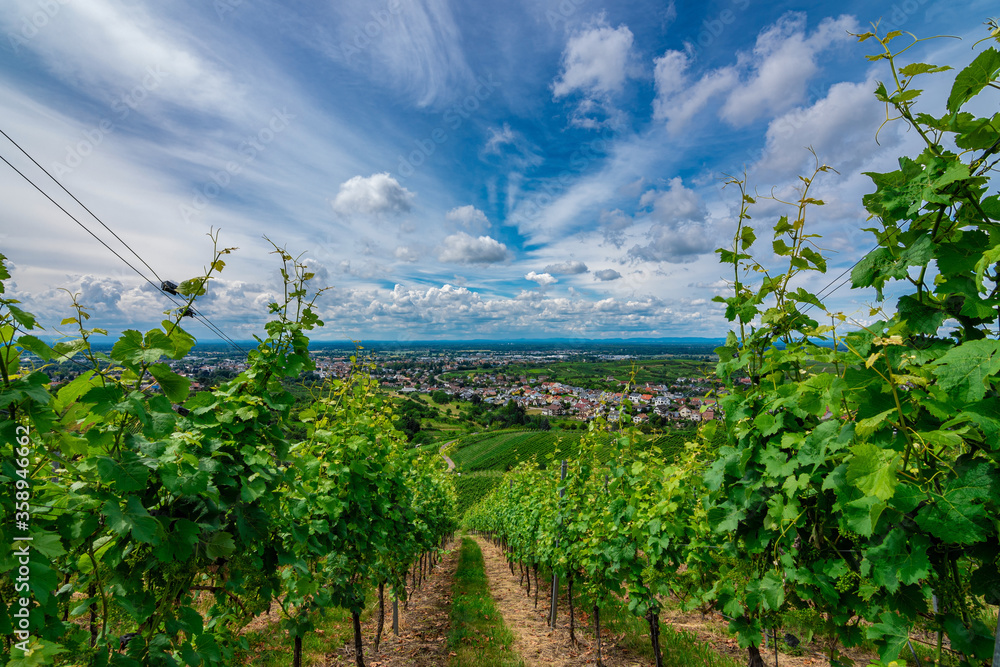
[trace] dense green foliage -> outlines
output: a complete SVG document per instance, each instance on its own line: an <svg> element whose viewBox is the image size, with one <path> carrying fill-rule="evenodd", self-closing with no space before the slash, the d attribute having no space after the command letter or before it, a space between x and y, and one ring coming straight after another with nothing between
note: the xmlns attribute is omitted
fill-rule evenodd
<svg viewBox="0 0 1000 667"><path fill-rule="evenodd" d="M455 477L454 484L457 497L456 513L461 517L467 510L484 497L498 484L502 481L503 476L501 472L487 471L471 473L462 473Z"/></svg>
<svg viewBox="0 0 1000 667"><path fill-rule="evenodd" d="M878 43L893 80L875 90L893 120L905 122L927 144L919 156L900 158L897 172L869 174L876 190L864 197L877 247L852 269L852 285L882 291L892 281L908 282L912 289L898 298L892 315L873 307L871 323L851 323L841 313L828 313L829 326L809 315L827 310L817 296L800 286L809 272L826 272L826 262L807 227L808 212L823 203L809 195L826 166L805 178L790 214L773 222L765 260L754 259L757 234L748 214L756 203L743 180L733 179L741 194L739 223L732 248L718 251L732 278L733 296L719 298L735 328L718 352L725 443L717 449L707 444L720 425L711 421L678 459L665 461L636 446L638 435L631 429L610 440L594 431L582 441L563 482L555 471L523 464L467 515L468 524L502 539L511 558L577 577L595 601L627 592L631 611L648 620L655 646L661 600L672 593L692 605L711 605L728 616L752 667L763 667L759 646L764 632L778 628L789 613L799 611L822 619L832 664L848 664L835 646L873 642L884 665L908 652L915 629L936 634L935 662L980 667L994 655L995 630L983 622L985 606L1000 604L1000 200L989 188L1000 150L1000 114L980 119L966 111L984 90L999 88L1000 51L985 48L955 79L941 116L915 110L921 93L912 82L948 69L920 63L899 66L893 44L902 33L860 35Z"/></svg>
<svg viewBox="0 0 1000 667"><path fill-rule="evenodd" d="M449 452L459 471L508 471L519 463L536 459L543 468L549 459L572 459L577 457L581 440L586 437L585 433L558 431L543 432L509 430L494 432L478 433L461 438ZM686 439L682 434L672 433L663 435L652 435L640 439L639 447L656 447L669 457L681 449ZM612 437L609 433L595 436L602 442L607 442Z"/></svg>
<svg viewBox="0 0 1000 667"><path fill-rule="evenodd" d="M493 406L485 402L473 403L465 414L465 419L469 422L481 424L485 427L494 429L525 428L537 430L547 430L551 427L548 419L537 415L528 415L525 407L512 399L501 406Z"/></svg>
<svg viewBox="0 0 1000 667"><path fill-rule="evenodd" d="M108 355L94 350L90 340L106 332L86 326L87 310L74 302L76 315L62 322L78 326L79 338L50 346L29 332L40 326L14 299L0 299L1 482L19 493L3 494L0 538L6 545L28 537L27 589L14 587L20 562L9 549L0 556L0 633L11 638L15 627L31 633L20 642L2 646L0 657L12 667L49 664L128 665L231 665L235 647L247 647L238 630L252 617L277 602L292 635L301 639L324 609L339 605L358 615L372 583L385 581L400 588L407 566L453 530L454 492L438 458L412 460L388 406L361 364L347 380L331 383L315 403L296 413L284 380L311 370L307 332L320 325L305 287L313 274L278 247L285 287L284 299L269 306L272 317L244 372L214 389L190 395L189 380L173 372L168 361L184 358L196 341L178 325L214 274L222 270L227 249L217 251L204 275L182 283L177 290L187 301L156 329L124 332ZM76 358L91 369L56 389L41 368L27 367L22 356L27 350L46 362ZM22 599L31 616L21 624ZM9 276L0 261L0 287Z"/></svg>

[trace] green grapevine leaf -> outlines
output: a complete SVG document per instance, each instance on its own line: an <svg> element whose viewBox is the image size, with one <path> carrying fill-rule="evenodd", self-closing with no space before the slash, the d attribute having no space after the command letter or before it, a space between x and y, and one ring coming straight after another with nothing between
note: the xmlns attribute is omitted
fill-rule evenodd
<svg viewBox="0 0 1000 667"><path fill-rule="evenodd" d="M106 456L98 458L97 463L98 474L105 483L113 484L120 493L130 493L144 489L148 481L149 469L138 456L130 452L124 452L120 461Z"/></svg>
<svg viewBox="0 0 1000 667"><path fill-rule="evenodd" d="M25 334L18 338L17 343L26 350L34 354L43 360L50 360L55 354L51 347L36 337L31 335Z"/></svg>
<svg viewBox="0 0 1000 667"><path fill-rule="evenodd" d="M102 508L102 513L107 519L107 525L114 531L120 535L131 533L132 537L138 541L155 545L159 542L158 535L160 528L159 522L151 516L136 496L128 496L124 512L114 500L108 500Z"/></svg>
<svg viewBox="0 0 1000 667"><path fill-rule="evenodd" d="M892 529L881 544L867 551L865 557L871 568L871 575L875 583L886 588L891 592L896 592L901 584L915 584L929 575L931 566L927 551L930 546L930 540L921 533L910 534L898 526Z"/></svg>
<svg viewBox="0 0 1000 667"><path fill-rule="evenodd" d="M232 535L224 531L220 531L212 534L208 539L203 540L206 550L206 554L209 558L214 559L226 557L233 553L236 547Z"/></svg>
<svg viewBox="0 0 1000 667"><path fill-rule="evenodd" d="M907 77L912 77L920 74L929 73L936 73L946 71L952 69L950 66L938 66L922 63L912 63L900 68L899 72Z"/></svg>
<svg viewBox="0 0 1000 667"><path fill-rule="evenodd" d="M968 469L963 476L952 480L945 486L943 495L936 495L934 502L923 507L917 515L917 523L933 535L948 543L972 544L985 538L974 521L984 517L985 511L983 503L993 496L994 481L990 474L990 466L983 462Z"/></svg>
<svg viewBox="0 0 1000 667"><path fill-rule="evenodd" d="M957 75L947 102L947 109L952 113L956 112L969 100L977 94L996 77L1000 67L1000 52L991 47L982 53L969 65Z"/></svg>
<svg viewBox="0 0 1000 667"><path fill-rule="evenodd" d="M152 364L149 368L150 374L156 379L167 398L173 402L178 403L183 401L187 398L191 381L187 378L174 373L167 364Z"/></svg>
<svg viewBox="0 0 1000 667"><path fill-rule="evenodd" d="M933 371L942 387L947 390L955 390L958 398L964 402L974 402L984 399L988 381L1000 371L1000 341L985 339L966 342L948 351L934 365Z"/></svg>
<svg viewBox="0 0 1000 667"><path fill-rule="evenodd" d="M900 652L906 647L909 640L909 625L904 617L896 613L885 611L879 617L879 621L867 629L867 638L879 640L883 647L879 650L881 661L886 662L897 659Z"/></svg>
<svg viewBox="0 0 1000 667"><path fill-rule="evenodd" d="M182 561L189 559L193 554L195 545L201 532L200 526L196 523L187 519L178 519L172 523L166 533L166 539L153 550L159 559L166 562L173 560Z"/></svg>

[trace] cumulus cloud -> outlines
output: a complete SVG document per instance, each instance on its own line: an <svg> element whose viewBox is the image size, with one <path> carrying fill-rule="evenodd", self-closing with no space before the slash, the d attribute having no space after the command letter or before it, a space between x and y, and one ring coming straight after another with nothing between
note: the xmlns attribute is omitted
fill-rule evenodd
<svg viewBox="0 0 1000 667"><path fill-rule="evenodd" d="M693 82L688 73L692 61L685 51L669 50L655 60L654 80L657 94L653 104L654 117L666 121L668 131L676 135L716 97L725 97L717 115L732 126L742 126L768 114L780 113L802 102L806 97L808 82L818 72L817 58L824 52L851 39L849 32L858 32L854 17L825 18L811 34L807 34L805 14L790 12L760 33L751 52L737 54L737 63L709 70Z"/></svg>
<svg viewBox="0 0 1000 667"><path fill-rule="evenodd" d="M557 282L557 279L548 273L541 273L541 274L531 271L523 277L527 280L537 282L541 286L546 286Z"/></svg>
<svg viewBox="0 0 1000 667"><path fill-rule="evenodd" d="M812 156L802 150L804 146L811 146L823 162L843 173L856 172L873 155L873 136L885 117L884 105L870 93L875 85L873 80L860 83L841 82L831 87L826 96L810 106L796 108L775 119L768 125L764 155L754 168L767 172L771 179L794 176L804 169L804 162L813 160ZM880 151L895 147L901 139L896 126L889 126L880 133Z"/></svg>
<svg viewBox="0 0 1000 667"><path fill-rule="evenodd" d="M604 281L611 281L619 279L622 277L620 273L613 269L606 269L602 270L596 271L594 273L595 280Z"/></svg>
<svg viewBox="0 0 1000 667"><path fill-rule="evenodd" d="M648 243L644 245L636 245L629 249L628 254L631 258L642 261L651 261L677 263L689 263L695 261L699 255L713 251L719 242L708 233L703 225L690 225L674 226L656 223L650 230Z"/></svg>
<svg viewBox="0 0 1000 667"><path fill-rule="evenodd" d="M474 237L461 231L445 238L438 254L438 259L443 262L467 264L484 264L501 262L507 259L508 253L506 245L488 236Z"/></svg>
<svg viewBox="0 0 1000 667"><path fill-rule="evenodd" d="M633 225L634 220L619 209L615 209L610 211L602 211L599 220L605 243L611 244L620 249L624 243L625 237L625 231Z"/></svg>
<svg viewBox="0 0 1000 667"><path fill-rule="evenodd" d="M816 59L819 54L839 43L847 43L853 39L850 32L859 32L854 17L825 18L811 35L806 36L806 18L804 14L795 13L784 16L775 24L760 34L754 47L750 76L732 91L719 113L723 119L736 126L744 125L767 113L780 112L805 99L808 81L818 70Z"/></svg>
<svg viewBox="0 0 1000 667"><path fill-rule="evenodd" d="M630 70L634 37L628 26L610 27L603 16L598 17L592 26L571 36L563 53L561 74L552 85L554 99L558 100L578 93L582 98L572 116L574 124L586 127L598 127L613 121L618 114L611 103L612 97L622 92Z"/></svg>
<svg viewBox="0 0 1000 667"><path fill-rule="evenodd" d="M323 302L320 315L327 323L334 323L352 337L392 335L399 331L406 331L411 335L430 335L438 338L444 325L449 335L508 335L515 332L530 335L546 334L591 336L598 332L602 335L674 335L706 331L706 319L703 313L685 303L670 303L655 297L608 298L595 302L569 297L552 297L539 290L526 290L514 297L486 297L473 290L447 284L440 287L409 288L398 284L392 290L374 289L339 289ZM721 316L716 323L720 331L726 330Z"/></svg>
<svg viewBox="0 0 1000 667"><path fill-rule="evenodd" d="M632 32L624 25L612 29L602 18L595 27L576 34L569 39L563 54L561 75L553 85L553 95L557 99L580 91L589 96L620 92L627 77L627 66L634 39Z"/></svg>
<svg viewBox="0 0 1000 667"><path fill-rule="evenodd" d="M545 274L567 275L579 274L588 272L588 268L584 262L573 260L555 264L551 264L542 269Z"/></svg>
<svg viewBox="0 0 1000 667"><path fill-rule="evenodd" d="M482 233L490 229L491 225L485 213L471 205L468 205L454 208L446 214L446 219L450 222L456 223L462 227L474 233Z"/></svg>
<svg viewBox="0 0 1000 667"><path fill-rule="evenodd" d="M397 259L408 262L415 262L419 260L420 254L412 248L408 246L399 246L394 250L394 255Z"/></svg>
<svg viewBox="0 0 1000 667"><path fill-rule="evenodd" d="M382 172L366 178L359 175L351 178L340 186L338 194L331 204L335 212L347 216L354 214L398 214L409 212L414 195L387 172Z"/></svg>
<svg viewBox="0 0 1000 667"><path fill-rule="evenodd" d="M328 268L321 262L313 258L305 258L302 262L307 268L308 272L313 273L312 285L324 286L330 280L330 274Z"/></svg>
<svg viewBox="0 0 1000 667"><path fill-rule="evenodd" d="M648 218L652 221L646 245L634 245L627 253L633 259L643 261L661 261L675 263L688 263L694 261L698 255L714 250L717 243L715 226L707 217L707 212L699 196L692 190L684 186L681 177L671 179L668 190L662 191L651 190L645 193L640 200L640 207L653 206Z"/></svg>
<svg viewBox="0 0 1000 667"><path fill-rule="evenodd" d="M134 328L144 330L161 322L164 310L173 310L178 306L152 285L129 278L125 279L91 274L69 276L47 289L25 294L14 292L9 296L21 299L26 310L35 314L50 333L68 332L56 324L72 313L70 294L76 294L80 304L87 308L93 324L109 331L112 337L122 330ZM241 339L261 330L268 314L268 303L275 301L280 290L262 284L218 278L208 284L206 293L198 298L194 306L195 313L211 321L232 338ZM199 340L216 340L216 333L207 329L201 320L184 319L181 325ZM315 287L323 286L324 270L312 260L304 260L311 270L319 269Z"/></svg>
<svg viewBox="0 0 1000 667"><path fill-rule="evenodd" d="M706 211L698 194L683 185L681 177L675 177L670 181L668 189L664 191L650 190L642 195L639 205L643 208L652 205L654 218L661 222L673 224L684 221L697 222L703 221L706 216Z"/></svg>

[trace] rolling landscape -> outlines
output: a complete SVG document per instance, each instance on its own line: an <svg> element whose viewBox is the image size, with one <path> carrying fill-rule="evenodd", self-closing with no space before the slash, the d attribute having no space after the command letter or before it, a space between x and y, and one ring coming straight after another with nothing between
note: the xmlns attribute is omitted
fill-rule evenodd
<svg viewBox="0 0 1000 667"><path fill-rule="evenodd" d="M746 0L604 4L596 0L488 4L427 0L319 3L110 0L13 0L0 4L0 162L0 220L0 665L7 667L537 667L1000 667L1000 25L985 0L753 4Z"/></svg>

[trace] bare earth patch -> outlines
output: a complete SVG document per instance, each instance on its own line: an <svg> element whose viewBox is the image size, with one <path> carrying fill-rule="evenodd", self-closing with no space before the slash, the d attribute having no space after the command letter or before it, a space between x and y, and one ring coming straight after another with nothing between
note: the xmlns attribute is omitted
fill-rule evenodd
<svg viewBox="0 0 1000 667"><path fill-rule="evenodd" d="M475 537L483 553L484 566L496 606L502 614L506 624L516 637L515 647L528 667L571 667L596 664L596 644L593 634L581 628L579 614L577 609L576 635L581 644L575 648L569 641L569 611L565 603L565 588L561 592L557 614L557 626L554 632L547 624L549 605L549 585L540 580L541 588L538 609L534 609L534 591L530 600L519 582L519 575L511 575L506 559L500 550L487 540ZM616 646L614 638L602 632L602 655L604 664L610 667L645 667L646 661Z"/></svg>

